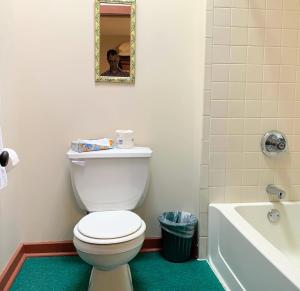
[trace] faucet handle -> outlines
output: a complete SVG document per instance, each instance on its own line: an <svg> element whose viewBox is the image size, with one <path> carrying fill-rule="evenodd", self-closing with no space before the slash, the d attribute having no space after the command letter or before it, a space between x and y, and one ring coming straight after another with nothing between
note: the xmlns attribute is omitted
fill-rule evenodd
<svg viewBox="0 0 300 291"><path fill-rule="evenodd" d="M287 149L287 140L286 136L282 133L278 131L273 131L266 132L265 134L262 138L261 143L262 150L264 154L270 157L277 156L282 153L284 153Z"/></svg>

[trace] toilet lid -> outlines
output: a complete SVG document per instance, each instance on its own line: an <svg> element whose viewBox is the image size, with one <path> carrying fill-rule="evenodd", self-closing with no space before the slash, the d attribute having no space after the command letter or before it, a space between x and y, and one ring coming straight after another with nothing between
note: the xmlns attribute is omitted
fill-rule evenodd
<svg viewBox="0 0 300 291"><path fill-rule="evenodd" d="M131 234L136 232L142 226L142 221L140 217L134 213L129 211L105 211L103 212L93 212L82 218L78 224L78 229L81 234L88 237L98 239L107 239L120 238Z"/></svg>

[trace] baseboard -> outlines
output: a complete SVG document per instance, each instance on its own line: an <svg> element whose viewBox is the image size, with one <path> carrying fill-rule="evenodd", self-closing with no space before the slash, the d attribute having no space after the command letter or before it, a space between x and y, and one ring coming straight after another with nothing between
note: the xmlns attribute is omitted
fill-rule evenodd
<svg viewBox="0 0 300 291"><path fill-rule="evenodd" d="M27 257L59 256L71 256L78 255L72 241L52 241L50 242L44 242L28 243L20 244L16 250L14 254L3 271L0 276L0 291L8 291ZM141 252L161 251L161 238L146 238L142 247Z"/></svg>
<svg viewBox="0 0 300 291"><path fill-rule="evenodd" d="M71 256L78 255L72 241L51 241L49 242L44 242L28 243L20 244L0 276L0 291L8 291L16 277L22 266L26 258L31 257L56 256ZM162 247L162 239L159 237L152 238L146 238L141 249L140 253L150 252L154 252L161 251ZM192 252L193 258L196 253L196 249L197 245L194 245Z"/></svg>

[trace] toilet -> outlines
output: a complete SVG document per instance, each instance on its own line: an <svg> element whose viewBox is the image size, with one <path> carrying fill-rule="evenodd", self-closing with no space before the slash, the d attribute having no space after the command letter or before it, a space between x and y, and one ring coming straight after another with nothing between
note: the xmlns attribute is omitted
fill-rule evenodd
<svg viewBox="0 0 300 291"><path fill-rule="evenodd" d="M150 178L149 163L152 152L150 148L144 147L135 147L130 149L114 149L99 151L79 153L69 150L67 156L70 161L70 168L73 191L79 207L88 213L75 225L73 243L80 257L87 263L93 266L88 291L133 291L130 269L128 263L140 252L145 236L146 224L138 215L131 211L141 205L147 193Z"/></svg>

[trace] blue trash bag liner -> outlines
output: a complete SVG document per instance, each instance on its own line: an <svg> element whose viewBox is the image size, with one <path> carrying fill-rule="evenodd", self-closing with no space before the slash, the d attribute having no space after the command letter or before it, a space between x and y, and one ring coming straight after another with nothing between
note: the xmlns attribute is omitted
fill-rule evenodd
<svg viewBox="0 0 300 291"><path fill-rule="evenodd" d="M165 212L160 215L158 219L162 228L166 231L179 237L188 238L189 238L193 237L196 227L198 221L197 217L190 213L188 212L174 211L172 212Z"/></svg>

